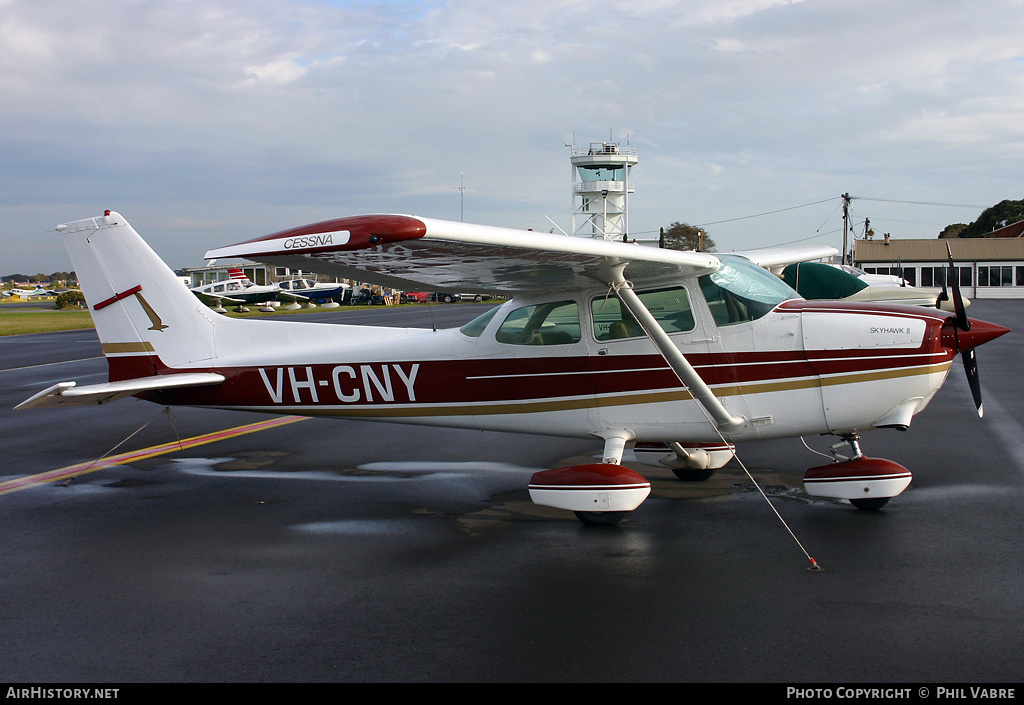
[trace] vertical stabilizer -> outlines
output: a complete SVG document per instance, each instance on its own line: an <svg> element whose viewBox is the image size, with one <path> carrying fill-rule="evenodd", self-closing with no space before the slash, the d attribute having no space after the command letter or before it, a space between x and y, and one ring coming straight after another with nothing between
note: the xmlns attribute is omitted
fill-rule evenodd
<svg viewBox="0 0 1024 705"><path fill-rule="evenodd" d="M210 359L216 356L214 328L218 323L216 315L207 309L117 212L107 211L105 215L58 225L56 230L62 234L110 367L110 380L114 381L154 375L164 368Z"/></svg>

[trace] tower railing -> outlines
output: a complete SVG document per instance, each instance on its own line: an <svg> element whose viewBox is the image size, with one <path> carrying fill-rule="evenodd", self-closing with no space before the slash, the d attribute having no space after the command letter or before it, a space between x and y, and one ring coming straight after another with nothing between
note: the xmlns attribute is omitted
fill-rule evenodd
<svg viewBox="0 0 1024 705"><path fill-rule="evenodd" d="M624 147L616 143L596 143L590 143L588 148L578 147L573 147L572 156L590 156L613 155L620 155L635 156L637 153L636 148L628 146Z"/></svg>

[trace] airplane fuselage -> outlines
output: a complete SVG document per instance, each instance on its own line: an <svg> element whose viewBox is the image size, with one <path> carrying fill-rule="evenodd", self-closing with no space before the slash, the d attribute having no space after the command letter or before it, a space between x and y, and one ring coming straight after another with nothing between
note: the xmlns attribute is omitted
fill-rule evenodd
<svg viewBox="0 0 1024 705"><path fill-rule="evenodd" d="M718 439L713 424L646 337L610 338L600 310L605 291L596 290L555 302L571 302L578 316L570 322L546 321L550 340L531 343L503 334L517 311L551 305L552 297L507 301L480 326L442 331L356 327L282 322L259 322L271 332L258 348L220 355L211 367L199 361L161 370L159 360L129 351L109 354L112 380L134 378L155 365L161 373L207 371L223 374L227 381L215 387L149 392L142 397L161 403L231 408L274 413L338 417L580 437L608 428L627 428L639 441L702 441ZM729 411L747 421L729 440L753 440L825 432L857 432L876 426L907 426L944 382L956 349L943 344L944 313L923 308L787 301L755 320L720 324L696 287L690 287L688 329L670 336ZM555 338L560 327L571 331L572 341Z"/></svg>

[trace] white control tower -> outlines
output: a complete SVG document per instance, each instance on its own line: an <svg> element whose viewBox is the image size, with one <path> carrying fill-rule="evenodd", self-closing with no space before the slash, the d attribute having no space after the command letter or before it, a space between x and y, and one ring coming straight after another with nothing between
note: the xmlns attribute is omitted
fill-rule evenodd
<svg viewBox="0 0 1024 705"><path fill-rule="evenodd" d="M634 184L629 182L629 169L639 161L634 148L624 147L617 143L600 142L590 144L588 148L578 148L574 145L571 157L573 185L572 235L577 236L599 238L610 240L625 240L628 236L628 195L634 191Z"/></svg>

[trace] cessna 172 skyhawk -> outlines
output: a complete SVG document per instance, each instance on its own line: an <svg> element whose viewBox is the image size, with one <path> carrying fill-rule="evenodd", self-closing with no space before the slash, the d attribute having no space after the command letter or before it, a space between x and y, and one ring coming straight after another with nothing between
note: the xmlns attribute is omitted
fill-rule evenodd
<svg viewBox="0 0 1024 705"><path fill-rule="evenodd" d="M805 300L762 266L777 265L770 251L749 257L690 252L397 215L352 216L304 226L207 252L207 258L240 257L403 289L462 290L511 294L515 297L458 329L440 331L230 319L203 306L117 212L58 226L71 255L109 365L109 383L81 387L62 381L22 403L17 408L103 403L131 395L157 403L593 438L603 441L603 462L536 472L529 485L534 502L574 511L585 523L613 523L641 504L651 491L649 481L620 463L626 445L662 444L663 462L683 478L699 477L731 460L737 443L810 434L836 434L853 448L852 458L809 470L803 481L809 494L849 499L860 508L877 508L909 486L911 473L894 462L864 457L858 444L861 432L877 427L906 428L943 384L956 353L962 354L981 413L974 348L1009 329L936 309Z"/></svg>

